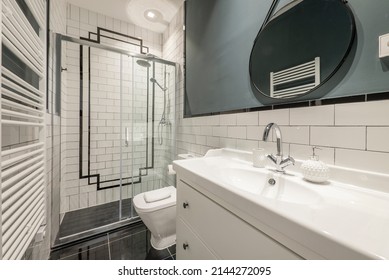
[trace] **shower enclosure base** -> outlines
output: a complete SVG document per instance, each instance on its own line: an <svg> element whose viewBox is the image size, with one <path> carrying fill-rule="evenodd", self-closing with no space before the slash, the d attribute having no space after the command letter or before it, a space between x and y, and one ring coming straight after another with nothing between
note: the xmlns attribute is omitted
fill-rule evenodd
<svg viewBox="0 0 389 280"><path fill-rule="evenodd" d="M60 246L93 236L140 221L139 217L130 218L131 214L131 207L132 202L131 199L125 199L122 203L122 210L126 215L122 217L122 220L118 221L119 201L109 203L87 208L69 212L66 213L61 223L59 231L53 248Z"/></svg>

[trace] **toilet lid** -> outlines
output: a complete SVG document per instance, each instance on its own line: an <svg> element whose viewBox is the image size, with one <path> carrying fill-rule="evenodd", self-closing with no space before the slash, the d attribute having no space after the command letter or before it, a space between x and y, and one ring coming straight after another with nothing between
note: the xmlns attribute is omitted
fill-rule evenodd
<svg viewBox="0 0 389 280"><path fill-rule="evenodd" d="M135 209L138 213L141 212L150 212L176 205L176 188L173 186L168 186L170 187L166 187L159 189L155 190L144 193L141 193L135 196L133 200L134 205ZM162 193L170 192L171 194L170 196L164 199L159 200L152 202L147 202L146 203L144 194L148 193L152 193L158 196L158 192L164 192Z"/></svg>

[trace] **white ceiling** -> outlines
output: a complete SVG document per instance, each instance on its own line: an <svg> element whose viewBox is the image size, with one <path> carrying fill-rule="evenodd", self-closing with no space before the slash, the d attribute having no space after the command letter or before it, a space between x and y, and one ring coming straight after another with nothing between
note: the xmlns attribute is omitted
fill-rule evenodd
<svg viewBox="0 0 389 280"><path fill-rule="evenodd" d="M66 0L70 3L83 8L121 20L133 23L144 28L160 33L164 31L168 22L170 22L181 6L184 0ZM160 13L162 17L155 22L146 19L144 15L147 10L155 10Z"/></svg>

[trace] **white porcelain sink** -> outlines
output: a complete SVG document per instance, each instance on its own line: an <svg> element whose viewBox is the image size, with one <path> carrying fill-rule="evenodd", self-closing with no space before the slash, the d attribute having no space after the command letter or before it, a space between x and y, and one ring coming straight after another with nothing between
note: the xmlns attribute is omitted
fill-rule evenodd
<svg viewBox="0 0 389 280"><path fill-rule="evenodd" d="M195 185L199 185L199 190L209 193L219 203L242 218L279 240L301 251L303 257L310 258L345 259L389 259L389 243L386 239L389 235L389 194L384 192L344 183L337 182L332 180L325 184L316 184L304 181L298 173L281 174L265 168L253 168L251 158L251 153L225 149L209 151L205 157L173 162L179 178L184 175ZM375 181L385 179L389 183L389 176L378 176ZM353 177L368 178L366 174L357 174Z"/></svg>
<svg viewBox="0 0 389 280"><path fill-rule="evenodd" d="M228 167L226 168L220 168L216 174L220 176L220 180L226 184L241 190L265 199L269 199L276 200L280 202L284 202L302 204L307 204L318 203L322 197L313 190L292 180L275 172L264 169L258 170L253 170L241 168L234 168Z"/></svg>

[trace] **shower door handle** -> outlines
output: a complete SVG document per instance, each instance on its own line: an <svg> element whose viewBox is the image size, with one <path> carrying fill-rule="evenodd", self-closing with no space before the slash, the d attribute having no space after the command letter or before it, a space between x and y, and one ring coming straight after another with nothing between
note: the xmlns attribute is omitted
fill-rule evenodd
<svg viewBox="0 0 389 280"><path fill-rule="evenodd" d="M125 127L125 146L128 147L129 145L129 131L128 127Z"/></svg>

